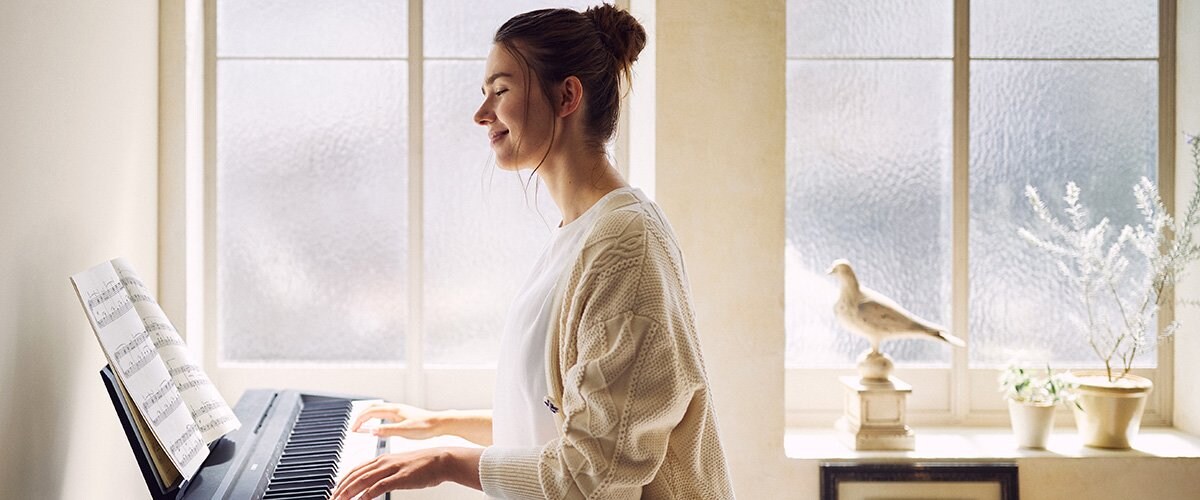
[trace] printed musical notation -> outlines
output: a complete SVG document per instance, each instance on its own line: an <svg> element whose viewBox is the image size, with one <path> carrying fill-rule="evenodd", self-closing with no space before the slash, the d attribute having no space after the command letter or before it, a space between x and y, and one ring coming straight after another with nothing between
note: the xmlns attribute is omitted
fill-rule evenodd
<svg viewBox="0 0 1200 500"><path fill-rule="evenodd" d="M180 391L183 391L203 386L210 386L213 384L204 375L202 370L198 366L192 365L182 365L169 370L170 374L175 381L176 385ZM200 413L199 408L193 408L193 413Z"/></svg>
<svg viewBox="0 0 1200 500"><path fill-rule="evenodd" d="M168 394L173 385L169 380L164 380L156 390L145 396L142 402L144 407L150 408L159 401L166 395Z"/></svg>
<svg viewBox="0 0 1200 500"><path fill-rule="evenodd" d="M200 368L194 365L183 365L176 367L169 369L169 373L173 378L181 374L185 375L196 374L201 372Z"/></svg>
<svg viewBox="0 0 1200 500"><path fill-rule="evenodd" d="M186 463L195 459L204 443L198 432L198 427L194 424L189 424L184 428L182 433L168 446L168 450L172 455L182 457Z"/></svg>
<svg viewBox="0 0 1200 500"><path fill-rule="evenodd" d="M114 353L115 363L123 375L129 377L143 369L150 363L159 357L152 343L148 342L149 336L147 332L141 331L133 336L128 342L120 344Z"/></svg>
<svg viewBox="0 0 1200 500"><path fill-rule="evenodd" d="M212 387L212 382L206 379L202 380L198 379L196 380L189 380L178 385L179 390L183 391L200 387Z"/></svg>
<svg viewBox="0 0 1200 500"><path fill-rule="evenodd" d="M117 274L120 278L120 282L125 286L134 302L146 302L156 304L156 302L150 294L148 289L142 281L138 277L131 274L128 270L122 269L117 269Z"/></svg>
<svg viewBox="0 0 1200 500"><path fill-rule="evenodd" d="M90 291L86 304L99 328L104 328L117 319L123 316L133 307L132 301L126 291L125 285L120 280L113 280L105 283L102 289Z"/></svg>
<svg viewBox="0 0 1200 500"><path fill-rule="evenodd" d="M172 325L168 322L163 321L159 318L151 317L145 317L143 321L147 331L150 335L155 347L160 350L167 346L184 346L184 343Z"/></svg>
<svg viewBox="0 0 1200 500"><path fill-rule="evenodd" d="M97 337L124 390L173 465L186 480L192 478L209 453L206 444L239 427L240 422L202 369L192 361L189 349L146 287L126 261L115 259L70 277L82 304L91 319Z"/></svg>
<svg viewBox="0 0 1200 500"><path fill-rule="evenodd" d="M181 407L183 402L177 391L172 392L162 408L153 411L151 421L156 425L161 425L177 409Z"/></svg>
<svg viewBox="0 0 1200 500"><path fill-rule="evenodd" d="M236 416L232 414L228 414L214 419L210 419L207 423L199 425L201 432L207 432L225 425L232 421L236 420Z"/></svg>

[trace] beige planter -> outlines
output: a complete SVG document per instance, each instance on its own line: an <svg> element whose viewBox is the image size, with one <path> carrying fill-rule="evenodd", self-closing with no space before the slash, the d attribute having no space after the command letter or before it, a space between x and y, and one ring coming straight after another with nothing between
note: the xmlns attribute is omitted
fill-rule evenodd
<svg viewBox="0 0 1200 500"><path fill-rule="evenodd" d="M1131 440L1137 436L1147 396L1152 390L1152 382L1144 377L1129 375L1110 383L1103 371L1085 371L1071 373L1074 381L1079 384L1077 401L1081 408L1073 408L1077 427L1081 437L1085 445L1098 448L1129 449Z"/></svg>
<svg viewBox="0 0 1200 500"><path fill-rule="evenodd" d="M1034 404L1008 399L1009 412L1015 438L1019 447L1026 448L1041 449L1045 446L1053 426L1056 404Z"/></svg>

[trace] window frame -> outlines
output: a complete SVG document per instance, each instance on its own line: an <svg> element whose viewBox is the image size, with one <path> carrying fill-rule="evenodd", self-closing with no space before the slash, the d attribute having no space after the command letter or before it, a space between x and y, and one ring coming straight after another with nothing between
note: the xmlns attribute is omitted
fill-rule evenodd
<svg viewBox="0 0 1200 500"><path fill-rule="evenodd" d="M1008 423L1007 408L996 387L1000 368L973 368L969 366L970 335L968 322L969 292L968 242L969 228L970 62L970 0L954 0L953 105L953 151L951 208L952 222L950 330L968 342L968 349L952 349L949 369L906 364L897 366L893 375L912 385L914 390L908 401L908 424L924 425L1000 426ZM1175 67L1176 5L1174 0L1159 0L1158 107L1158 180L1163 203L1175 211ZM785 420L788 427L826 426L842 415L843 389L836 378L857 375L855 368L819 368L785 367ZM1172 342L1159 342L1157 349L1157 366L1152 369L1134 369L1132 373L1149 378L1156 384L1148 398L1142 424L1153 426L1172 425L1173 399L1174 347ZM1174 318L1174 307L1162 307L1158 316L1159 328L1165 327ZM1069 422L1067 405L1059 405L1059 422ZM788 61L809 59L787 56ZM1062 365L1062 370L1083 367ZM1166 302L1173 303L1173 295Z"/></svg>
<svg viewBox="0 0 1200 500"><path fill-rule="evenodd" d="M289 388L349 394L399 401L431 408L490 408L495 378L495 366L425 366L423 356L422 290L424 241L423 236L424 100L424 68L427 58L424 52L424 1L408 0L408 115L409 298L404 361L391 363L261 362L221 361L219 353L216 236L216 0L187 0L164 11L161 16L160 41L166 49L160 54L160 179L159 184L160 278L162 303L214 382L228 400L235 402L246 389L257 387ZM630 144L630 99L625 99L613 147L617 167L628 179L631 150L645 147ZM631 0L617 0L616 7L630 10Z"/></svg>

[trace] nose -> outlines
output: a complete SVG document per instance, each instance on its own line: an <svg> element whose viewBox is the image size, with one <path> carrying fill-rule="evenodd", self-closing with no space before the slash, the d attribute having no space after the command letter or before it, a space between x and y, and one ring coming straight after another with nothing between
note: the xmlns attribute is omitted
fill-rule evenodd
<svg viewBox="0 0 1200 500"><path fill-rule="evenodd" d="M482 126L487 126L494 121L495 117L494 113L492 112L489 99L485 99L475 113L473 117L474 122Z"/></svg>

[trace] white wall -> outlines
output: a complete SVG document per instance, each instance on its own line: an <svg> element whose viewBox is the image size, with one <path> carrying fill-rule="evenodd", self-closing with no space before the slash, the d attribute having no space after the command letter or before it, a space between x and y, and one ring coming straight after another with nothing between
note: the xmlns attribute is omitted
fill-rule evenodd
<svg viewBox="0 0 1200 500"><path fill-rule="evenodd" d="M82 1L6 0L0 3L0 401L0 498L140 498L145 491L97 372L106 363L68 280L69 275L116 256L128 257L153 287L156 275L157 2L142 1Z"/></svg>

